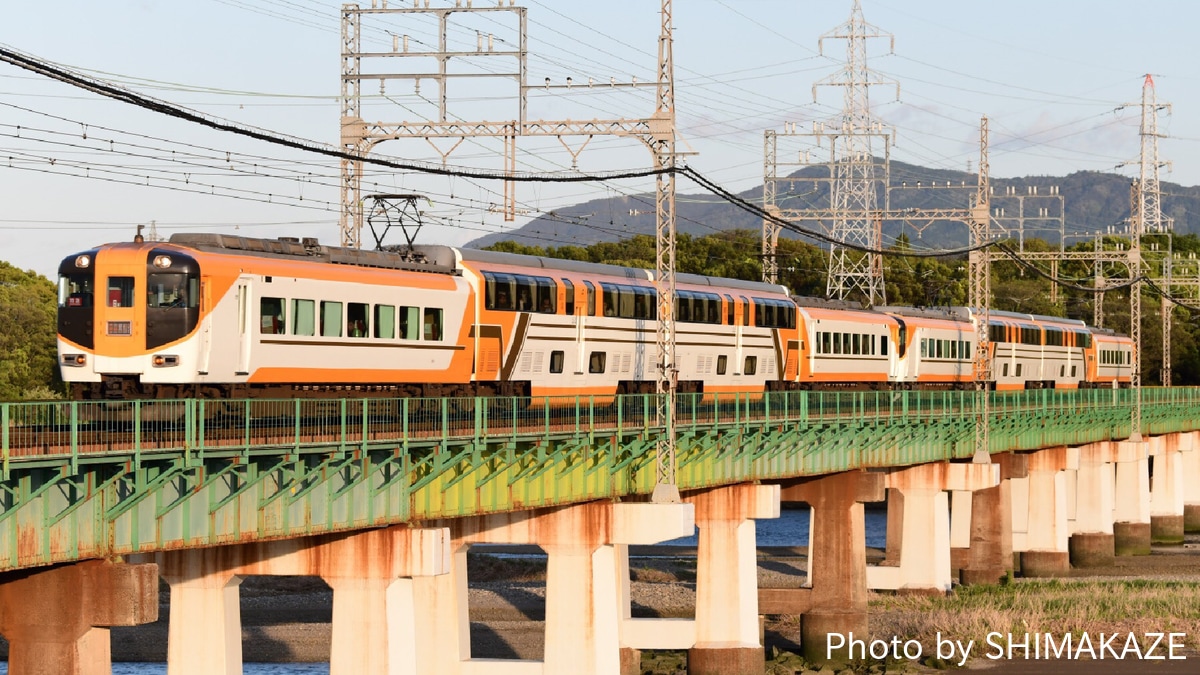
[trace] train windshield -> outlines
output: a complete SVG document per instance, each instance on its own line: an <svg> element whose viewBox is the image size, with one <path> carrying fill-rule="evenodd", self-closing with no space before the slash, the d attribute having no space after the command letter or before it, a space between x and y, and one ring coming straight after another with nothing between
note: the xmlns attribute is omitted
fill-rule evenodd
<svg viewBox="0 0 1200 675"><path fill-rule="evenodd" d="M94 295L93 282L93 274L71 274L59 276L58 293L58 304L59 308L68 307L92 307Z"/></svg>
<svg viewBox="0 0 1200 675"><path fill-rule="evenodd" d="M147 280L148 308L198 308L199 294L199 279L193 275L174 273L150 273Z"/></svg>

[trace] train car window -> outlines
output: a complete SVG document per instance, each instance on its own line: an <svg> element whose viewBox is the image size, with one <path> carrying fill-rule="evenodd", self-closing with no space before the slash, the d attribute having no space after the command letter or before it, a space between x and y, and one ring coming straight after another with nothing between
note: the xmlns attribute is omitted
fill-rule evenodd
<svg viewBox="0 0 1200 675"><path fill-rule="evenodd" d="M1076 365L1072 365L1071 373L1071 377L1075 379L1077 371L1077 367Z"/></svg>
<svg viewBox="0 0 1200 675"><path fill-rule="evenodd" d="M320 303L320 334L325 337L342 337L342 303L335 303L329 300L322 300Z"/></svg>
<svg viewBox="0 0 1200 675"><path fill-rule="evenodd" d="M388 305L374 305L374 330L373 337L382 339L393 339L395 336L395 307Z"/></svg>
<svg viewBox="0 0 1200 675"><path fill-rule="evenodd" d="M1060 373L1059 378L1065 377L1065 365L1060 365Z"/></svg>
<svg viewBox="0 0 1200 675"><path fill-rule="evenodd" d="M199 282L195 277L176 273L155 273L147 275L147 303L150 308L194 308L198 306L198 295L195 291L195 286Z"/></svg>
<svg viewBox="0 0 1200 675"><path fill-rule="evenodd" d="M401 306L399 309L399 321L398 332L400 339L407 340L416 340L419 338L420 316L420 308L411 306Z"/></svg>
<svg viewBox="0 0 1200 675"><path fill-rule="evenodd" d="M521 275L515 277L516 284L515 307L516 311L535 311L534 303L537 291L537 283L534 278Z"/></svg>
<svg viewBox="0 0 1200 675"><path fill-rule="evenodd" d="M293 327L292 334L299 336L313 336L315 333L315 303L313 300L301 299L294 299L292 303L292 317Z"/></svg>
<svg viewBox="0 0 1200 675"><path fill-rule="evenodd" d="M958 359L958 349L959 345L958 341L950 341L949 346L949 355L951 359Z"/></svg>
<svg viewBox="0 0 1200 675"><path fill-rule="evenodd" d="M537 308L539 312L546 313L557 313L558 299L557 287L552 279L539 277L537 280Z"/></svg>
<svg viewBox="0 0 1200 675"><path fill-rule="evenodd" d="M864 334L863 337L865 348L866 353L871 355L875 355L875 336L868 334Z"/></svg>
<svg viewBox="0 0 1200 675"><path fill-rule="evenodd" d="M636 295L634 287L621 285L617 287L617 296L618 300L617 309L617 316L624 318L636 318L635 309L635 297Z"/></svg>
<svg viewBox="0 0 1200 675"><path fill-rule="evenodd" d="M586 316L596 316L596 294L594 285L589 281L584 281L587 297Z"/></svg>
<svg viewBox="0 0 1200 675"><path fill-rule="evenodd" d="M1021 363L1017 363L1016 366L1015 376L1017 377L1021 377L1022 376L1023 364Z"/></svg>
<svg viewBox="0 0 1200 675"><path fill-rule="evenodd" d="M442 320L444 311L440 308L427 308L424 310L423 331L423 339L429 341L438 341L442 340L443 328Z"/></svg>
<svg viewBox="0 0 1200 675"><path fill-rule="evenodd" d="M1091 338L1091 334L1085 331L1080 331L1077 335L1077 346L1083 348L1090 348L1092 345Z"/></svg>
<svg viewBox="0 0 1200 675"><path fill-rule="evenodd" d="M575 292L573 283L567 279L563 278L562 281L565 299L565 313L568 315L575 315Z"/></svg>
<svg viewBox="0 0 1200 675"><path fill-rule="evenodd" d="M320 335L326 337L341 337L343 306L341 302L326 301L322 301L320 315Z"/></svg>
<svg viewBox="0 0 1200 675"><path fill-rule="evenodd" d="M879 343L879 354L882 356L888 356L888 336L884 335L880 336Z"/></svg>
<svg viewBox="0 0 1200 675"><path fill-rule="evenodd" d="M589 373L594 374L600 374L605 372L606 357L606 353L601 351L594 351L590 353L589 360Z"/></svg>
<svg viewBox="0 0 1200 675"><path fill-rule="evenodd" d="M1007 377L1009 372L1009 365L1008 363L1004 363L1002 367L1002 375L1003 377Z"/></svg>
<svg viewBox="0 0 1200 675"><path fill-rule="evenodd" d="M657 293L655 289L650 288L638 287L636 290L637 296L635 300L635 314L636 318L648 320L654 320L657 315ZM640 306L636 305L640 302Z"/></svg>
<svg viewBox="0 0 1200 675"><path fill-rule="evenodd" d="M756 374L757 358L756 356L746 356L745 359L743 373L745 375L752 375Z"/></svg>
<svg viewBox="0 0 1200 675"><path fill-rule="evenodd" d="M748 300L745 296L737 296L742 305L742 312L743 316L741 325L746 326L750 326L750 304Z"/></svg>
<svg viewBox="0 0 1200 675"><path fill-rule="evenodd" d="M133 277L109 277L107 289L107 306L112 307L133 307L133 302L134 281Z"/></svg>
<svg viewBox="0 0 1200 675"><path fill-rule="evenodd" d="M989 324L989 341L996 343L1002 343L1007 341L1006 336L1005 326L992 323L994 324Z"/></svg>
<svg viewBox="0 0 1200 675"><path fill-rule="evenodd" d="M710 307L712 304L710 294L699 292L693 292L692 303L692 321L696 323L710 323Z"/></svg>
<svg viewBox="0 0 1200 675"><path fill-rule="evenodd" d="M1126 352L1126 365L1131 365L1131 352Z"/></svg>
<svg viewBox="0 0 1200 675"><path fill-rule="evenodd" d="M676 296L675 319L678 321L690 321L690 292L684 291L677 291Z"/></svg>
<svg viewBox="0 0 1200 675"><path fill-rule="evenodd" d="M724 375L727 371L728 357L725 355L719 355L717 359L716 370L717 375Z"/></svg>
<svg viewBox="0 0 1200 675"><path fill-rule="evenodd" d="M707 322L711 324L721 324L720 311L721 300L719 296L713 295L708 298Z"/></svg>
<svg viewBox="0 0 1200 675"><path fill-rule="evenodd" d="M264 297L260 299L260 334L286 334L284 300L280 298Z"/></svg>
<svg viewBox="0 0 1200 675"><path fill-rule="evenodd" d="M861 338L860 334L852 334L851 348L852 350L850 353L854 355L858 355L862 353L861 350Z"/></svg>
<svg viewBox="0 0 1200 675"><path fill-rule="evenodd" d="M369 336L368 315L369 309L369 305L364 303L348 303L346 317L346 336L353 338L364 338Z"/></svg>
<svg viewBox="0 0 1200 675"><path fill-rule="evenodd" d="M605 283L601 283L603 316L609 317L613 317L617 315L618 299L619 292L616 285Z"/></svg>
<svg viewBox="0 0 1200 675"><path fill-rule="evenodd" d="M724 298L726 310L725 323L728 325L734 325L735 321L735 306L733 298L729 295L725 295Z"/></svg>
<svg viewBox="0 0 1200 675"><path fill-rule="evenodd" d="M560 350L551 351L550 360L549 372L555 374L562 373L564 368L564 352Z"/></svg>
<svg viewBox="0 0 1200 675"><path fill-rule="evenodd" d="M490 273L484 272L486 282L485 293L485 308L502 311L511 311L515 309L515 299L518 297L516 291L517 280L511 275Z"/></svg>
<svg viewBox="0 0 1200 675"><path fill-rule="evenodd" d="M818 353L823 354L831 353L831 344L830 333L825 331L819 332L819 348Z"/></svg>

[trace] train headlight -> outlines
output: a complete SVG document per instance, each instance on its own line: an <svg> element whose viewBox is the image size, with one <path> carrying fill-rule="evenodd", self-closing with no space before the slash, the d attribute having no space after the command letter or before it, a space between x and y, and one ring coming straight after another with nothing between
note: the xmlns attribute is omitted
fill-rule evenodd
<svg viewBox="0 0 1200 675"><path fill-rule="evenodd" d="M75 266L78 268L88 268L91 261L89 255L79 255L75 260Z"/></svg>
<svg viewBox="0 0 1200 675"><path fill-rule="evenodd" d="M153 261L153 265L158 268L163 269L169 268L171 266L172 262L170 257L166 255L160 255L155 257Z"/></svg>
<svg viewBox="0 0 1200 675"><path fill-rule="evenodd" d="M77 367L85 366L87 361L86 355L80 354L63 354L60 359L62 366Z"/></svg>
<svg viewBox="0 0 1200 675"><path fill-rule="evenodd" d="M179 357L175 355L156 355L152 357L152 365L157 368L164 367L173 367L179 365Z"/></svg>

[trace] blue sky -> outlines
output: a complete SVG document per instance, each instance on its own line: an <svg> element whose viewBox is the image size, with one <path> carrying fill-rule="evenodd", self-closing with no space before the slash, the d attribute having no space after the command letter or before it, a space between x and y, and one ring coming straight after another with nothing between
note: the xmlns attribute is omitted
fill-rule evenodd
<svg viewBox="0 0 1200 675"><path fill-rule="evenodd" d="M866 20L896 39L893 54L886 39L870 41L869 63L879 76L900 86L872 88L872 112L897 131L893 159L939 168L964 169L977 163L979 118L988 115L993 176L1062 175L1083 169L1135 174L1135 167L1116 168L1137 158L1139 110L1120 106L1140 101L1144 73L1154 73L1159 101L1173 106L1160 120L1160 159L1173 163L1163 182L1200 184L1200 108L1195 30L1200 4L1184 0L1151 0L1138 4L1111 2L862 0ZM60 258L98 243L131 238L135 224L156 221L161 234L202 229L254 236L314 236L337 243L338 167L334 161L223 135L121 104L0 64L0 255L0 259L49 275ZM337 0L62 0L56 3L7 3L0 43L203 113L328 144L339 142L340 4ZM841 92L827 87L813 103L812 84L843 67L845 41L827 39L823 56L817 53L818 38L850 18L851 0L677 0L674 4L677 105L682 145L690 165L730 188L743 190L762 183L763 131L832 117L841 109ZM572 90L530 91L529 119L643 118L653 111L653 86L614 90L601 83L654 81L660 4L652 0L595 2L528 0L529 83L574 81ZM507 224L488 207L500 203L500 183L372 172L370 191L429 194L427 243L457 244L586 199L648 192L650 180L568 186L518 185L518 220ZM413 121L429 114L434 85L391 82L382 94L374 83L362 87L368 120ZM450 91L452 117L497 121L514 116L513 85L496 80L457 85ZM646 168L651 155L636 140L596 137L578 155L579 171ZM572 155L554 139L520 139L518 165L527 171L569 169ZM498 141L466 141L449 155L449 164L493 169L503 168ZM461 49L475 49L477 30L495 35L498 47L515 34L512 24L490 18L458 23L450 39ZM427 25L364 23L364 46L391 49L389 34L409 34L415 45L433 42ZM380 144L378 154L407 159L439 160L429 143L413 140ZM575 151L583 138L566 139ZM436 8L454 0L430 0ZM698 190L682 180L682 192Z"/></svg>

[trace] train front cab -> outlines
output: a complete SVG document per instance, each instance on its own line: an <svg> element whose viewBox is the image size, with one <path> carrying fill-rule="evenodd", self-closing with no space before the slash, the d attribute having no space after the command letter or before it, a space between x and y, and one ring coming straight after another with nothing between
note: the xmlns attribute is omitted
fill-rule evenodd
<svg viewBox="0 0 1200 675"><path fill-rule="evenodd" d="M148 244L134 243L107 246L63 259L59 269L58 302L58 334L59 362L64 382L71 383L75 399L122 399L156 395L142 384L144 380L173 380L155 376L157 370L179 368L185 357L174 348L197 328L200 312L200 269L195 259L180 251Z"/></svg>

